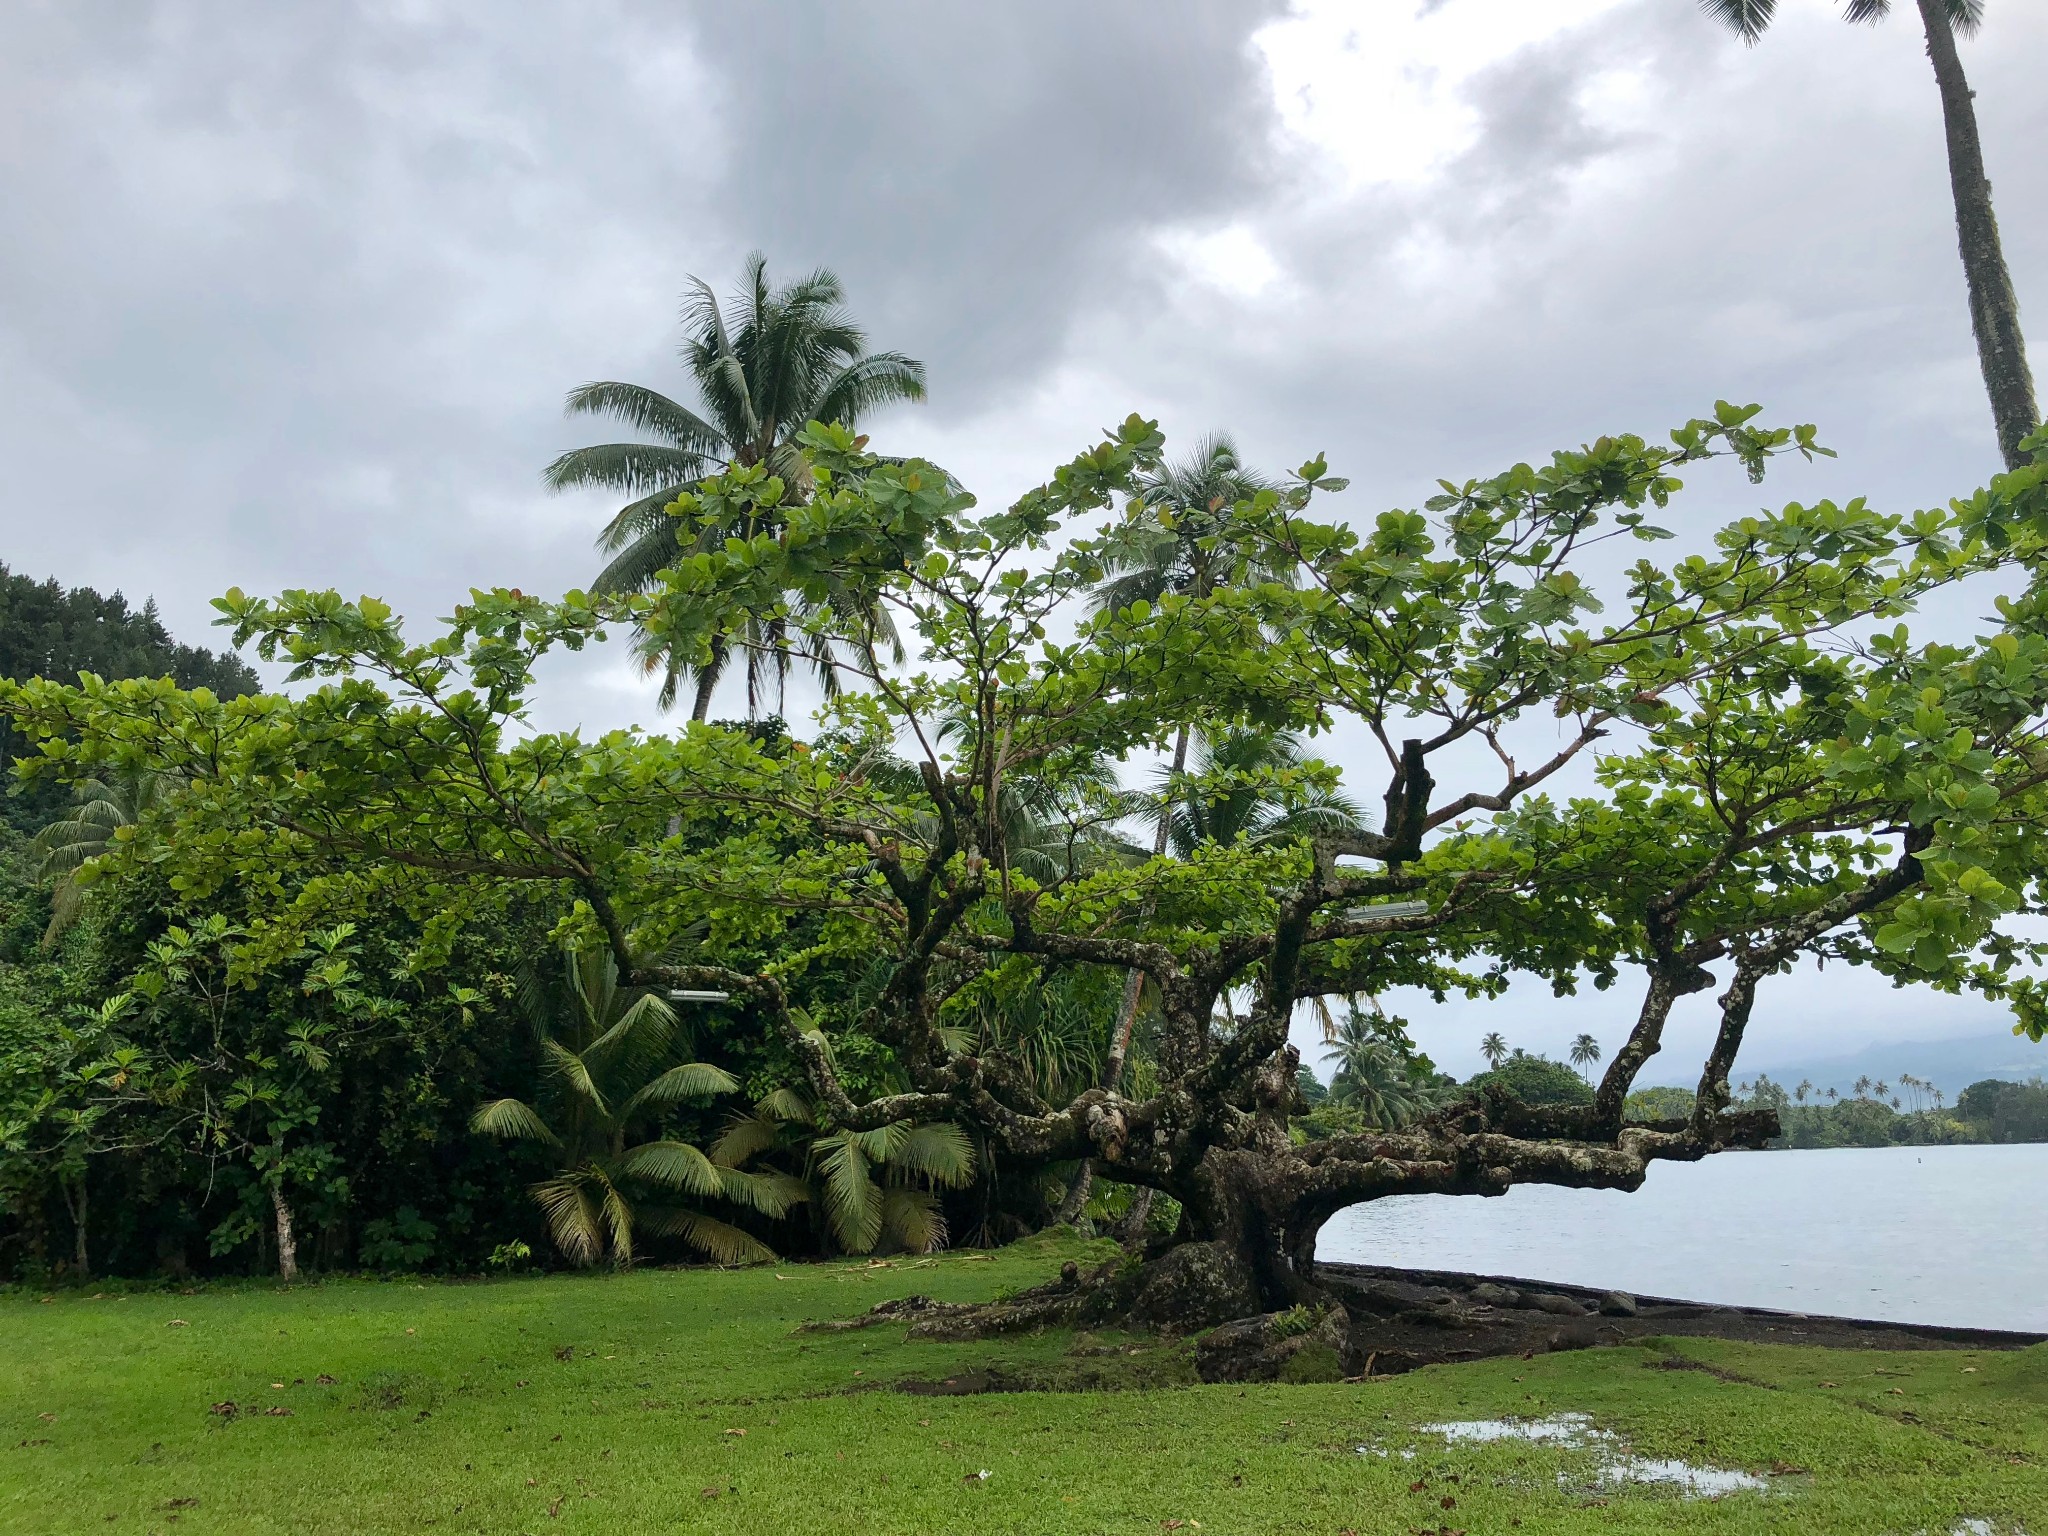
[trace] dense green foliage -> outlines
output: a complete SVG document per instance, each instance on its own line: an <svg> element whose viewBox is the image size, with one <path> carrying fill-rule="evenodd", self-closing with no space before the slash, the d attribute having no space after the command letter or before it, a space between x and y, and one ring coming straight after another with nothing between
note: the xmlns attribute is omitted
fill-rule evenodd
<svg viewBox="0 0 2048 1536"><path fill-rule="evenodd" d="M222 1531L255 1536L375 1536L396 1531L793 1533L1108 1532L1477 1532L1849 1536L1888 1531L2048 1529L2048 1352L1836 1351L1684 1339L1492 1360L1351 1384L1192 1387L1187 1340L1056 1331L973 1344L907 1340L901 1327L799 1334L803 1321L841 1318L910 1292L966 1301L1033 1284L1104 1249L1037 1241L1012 1249L882 1266L854 1263L717 1273L646 1272L459 1284L333 1282L296 1290L212 1285L194 1293L0 1297L9 1368L0 1378L0 1420L12 1427L0 1487L0 1527L37 1533ZM1747 1470L1775 1487L1703 1499L1649 1483L1594 1487L1591 1456L1552 1443L1450 1444L1423 1425L1585 1412L1644 1457ZM889 1389L902 1380L942 1381L992 1367L1018 1378L1131 1388L925 1397Z"/></svg>
<svg viewBox="0 0 2048 1536"><path fill-rule="evenodd" d="M1475 1088L1498 1086L1525 1104L1586 1105L1593 1101L1593 1087L1573 1068L1545 1057L1516 1050L1500 1064L1468 1080L1468 1086Z"/></svg>
<svg viewBox="0 0 2048 1536"><path fill-rule="evenodd" d="M1728 404L1658 444L1614 436L1358 524L1311 515L1339 486L1321 460L1229 507L1148 508L1164 441L1135 417L1008 509L986 514L934 465L879 460L843 426L799 432L804 494L760 462L706 476L670 504L677 554L650 594L476 592L432 638L410 638L384 603L310 591L220 601L234 635L311 687L232 700L163 680L0 685L0 704L42 740L31 778L73 781L144 767L178 786L92 863L99 982L73 993L43 1102L10 1129L24 1253L54 1263L64 1216L89 1233L108 1204L178 1213L222 1253L284 1262L294 1226L358 1262L372 1202L391 1199L379 1137L420 1117L419 1142L492 1163L503 1226L471 1236L444 1194L377 1211L384 1253L448 1232L450 1262L536 1232L523 1184L566 1172L543 1155L517 1173L467 1126L480 1103L517 1100L560 1139L539 1063L562 1058L510 1019L513 979L558 945L605 959L628 991L714 991L690 1057L740 1087L758 1159L688 1160L727 1131L701 1095L635 1127L675 1169L747 1168L806 1182L804 1199L744 1230L777 1250L990 1235L1043 1218L1075 1166L1179 1200L1183 1234L1240 1247L1272 1298L1297 1296L1321 1221L1346 1202L1410 1190L1493 1194L1521 1180L1633 1188L1653 1158L1696 1158L1773 1129L1728 1083L1760 986L1806 955L2007 1002L2037 1037L2048 1021L2035 969L2048 769L2048 472L2030 467L1946 507L1894 515L1832 502L1746 517L1664 565L1642 558L1603 607L1573 561L1602 537L1655 545L1682 466L1729 456L1760 478L1775 454L1819 452L1808 429L1766 429ZM1398 988L1492 998L1523 976L1565 992L1640 977L1642 1013L1593 1086L1566 1066L1512 1055L1440 1109L1419 1102L1423 1080L1361 1033L1341 1096L1356 1119L1306 1148L1294 1138L1297 1013ZM540 659L635 625L683 668L779 645L769 614L843 682L809 738L695 722L674 735L539 733L524 718ZM1629 1124L1624 1101L1677 999L1717 984L1718 1029L1684 1123ZM1385 744L1383 813L1344 803L1338 771L1293 744L1345 714ZM1984 576L2006 584L1995 622L1970 643L1916 643L1905 617ZM1150 858L1115 832L1132 814L1115 766L1167 752L1180 767L1152 800L1168 833ZM1105 604L1104 583L1156 563L1165 533L1176 560L1220 575ZM1586 794L1552 799L1545 782L1581 759L1596 769ZM1136 1052L1122 1059L1120 995L1147 999ZM914 663L887 663L884 623L918 639ZM135 1240L114 1231L94 1243L136 1267ZM452 1065L425 1040L491 1054ZM359 1110L398 1081L402 1109Z"/></svg>
<svg viewBox="0 0 2048 1536"><path fill-rule="evenodd" d="M162 624L152 599L134 611L119 593L107 598L89 588L65 588L53 579L37 582L0 564L0 678L23 681L40 676L68 683L87 671L103 678L170 677L184 688L204 688L223 698L253 693L260 685L255 672L230 651L214 652L176 642ZM10 783L0 798L0 817L16 828L39 827L65 798L60 785L22 786ZM9 766L26 747L16 733L12 717L0 710L0 767Z"/></svg>

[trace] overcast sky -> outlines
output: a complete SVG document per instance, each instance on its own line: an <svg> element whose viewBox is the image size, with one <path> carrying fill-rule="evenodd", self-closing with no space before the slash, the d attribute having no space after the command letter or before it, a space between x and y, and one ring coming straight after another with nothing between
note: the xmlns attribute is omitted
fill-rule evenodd
<svg viewBox="0 0 2048 1536"><path fill-rule="evenodd" d="M1897 509L1969 490L1997 469L1956 256L1937 101L1910 4L1881 28L1847 27L1823 0L1789 0L1763 45L1748 51L1682 0L1351 0L829 5L394 0L381 4L12 0L0 22L0 457L7 465L0 558L18 571L156 598L179 637L209 644L210 596L302 585L380 594L424 622L479 584L552 591L587 581L604 499L544 495L540 466L596 434L559 412L570 386L611 376L682 392L674 315L688 273L725 287L755 246L781 275L831 264L877 343L927 360L932 399L873 423L882 444L939 458L990 502L1009 498L1131 409L1157 416L1177 442L1227 426L1258 463L1287 467L1326 450L1357 518L1611 429L1657 433L1725 397L1763 402L1773 420L1818 422L1840 461L1774 475L1769 500L1862 494ZM2048 5L1992 0L1983 34L1963 46L2020 299L2048 314ZM1752 1063L1830 1055L1870 1038L1923 1039L2002 1028L1997 1011L1829 975L1790 979L1752 1032ZM1516 998L1501 1008L1410 1014L1440 1061L1470 1071L1483 1027L1548 1050L1583 1027L1618 1044L1635 998ZM648 687L615 659L559 673L547 724L658 723ZM1677 520L1695 532L1756 505L1758 491L1706 472Z"/></svg>

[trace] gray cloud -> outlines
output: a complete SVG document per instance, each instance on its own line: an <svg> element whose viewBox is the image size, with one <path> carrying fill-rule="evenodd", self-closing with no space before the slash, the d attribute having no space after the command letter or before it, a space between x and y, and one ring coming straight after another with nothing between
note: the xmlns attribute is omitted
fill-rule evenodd
<svg viewBox="0 0 2048 1536"><path fill-rule="evenodd" d="M1724 396L1766 401L1774 418L1818 421L1842 460L1777 476L1763 494L1924 503L1970 488L1995 468L1950 224L1938 109L1908 11L1880 29L1848 28L1818 2L1788 7L1764 45L1747 51L1672 0L1633 0L1472 75L1473 141L1424 180L1351 186L1284 129L1254 38L1276 3L1048 4L998 10L918 3L757 7L404 0L339 5L41 0L0 17L0 454L8 465L0 556L19 569L158 597L180 637L204 639L208 597L230 584L377 591L426 621L475 583L558 589L587 579L602 500L542 496L537 469L590 429L558 415L566 388L605 375L676 386L674 304L686 272L726 281L754 245L781 271L836 266L874 340L930 362L934 401L882 423L888 442L930 445L992 500L1012 494L1125 409L1158 413L1176 439L1228 425L1262 462L1291 465L1322 449L1354 479L1350 515L1420 500L1438 474L1473 475L1609 430L1658 431ZM2048 312L2047 12L2002 0L1967 50L2015 279L2031 313ZM1831 976L1788 983L1786 1013L1820 1029L1916 1031L1918 1002ZM554 668L547 722L654 720L649 692L616 660ZM1227 230L1262 243L1277 276L1233 289L1185 266L1173 242ZM1629 998L1529 1005L1530 1043L1620 1027ZM1741 478L1706 473L1683 515L1695 530L1758 499ZM1472 0L1417 7L1446 22Z"/></svg>

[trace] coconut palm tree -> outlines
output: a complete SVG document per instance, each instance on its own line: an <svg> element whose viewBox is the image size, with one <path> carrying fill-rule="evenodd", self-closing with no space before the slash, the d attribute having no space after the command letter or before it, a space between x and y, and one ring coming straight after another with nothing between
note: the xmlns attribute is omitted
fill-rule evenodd
<svg viewBox="0 0 2048 1536"><path fill-rule="evenodd" d="M868 1131L821 1129L815 1108L801 1093L783 1088L763 1097L749 1113L733 1116L712 1150L714 1161L732 1167L780 1147L800 1150L807 1180L824 1212L830 1235L844 1253L868 1254L884 1241L913 1252L931 1252L945 1245L946 1228L935 1191L964 1187L973 1180L976 1162L972 1145L960 1127L949 1123L894 1122Z"/></svg>
<svg viewBox="0 0 2048 1536"><path fill-rule="evenodd" d="M719 1201L778 1218L805 1195L800 1185L786 1177L743 1170L741 1163L655 1133L664 1114L687 1100L731 1093L738 1083L719 1067L674 1059L683 1029L668 1002L653 992L620 987L617 965L609 951L564 946L559 980L530 974L520 992L520 1002L544 1059L543 1093L538 1107L510 1097L490 1101L474 1112L471 1128L486 1135L537 1142L556 1154L556 1171L531 1187L560 1252L580 1267L608 1258L619 1268L631 1264L639 1233L674 1236L719 1263L757 1262L775 1257L758 1238L699 1209L700 1202Z"/></svg>
<svg viewBox="0 0 2048 1536"><path fill-rule="evenodd" d="M1496 1030L1483 1036L1480 1046L1481 1053L1491 1069L1497 1070L1508 1057L1509 1050L1503 1036Z"/></svg>
<svg viewBox="0 0 2048 1536"><path fill-rule="evenodd" d="M1233 728L1200 739L1195 748L1195 773L1162 768L1150 793L1133 796L1129 802L1135 817L1155 824L1155 837L1163 818L1166 848L1183 858L1204 844L1228 844L1242 839L1255 844L1282 841L1290 837L1356 829L1364 822L1363 809L1339 791L1310 787L1284 794L1260 776L1301 768L1310 759L1300 738L1290 733Z"/></svg>
<svg viewBox="0 0 2048 1536"><path fill-rule="evenodd" d="M592 585L600 593L647 591L680 554L679 535L702 547L715 547L729 536L754 537L761 527L683 527L665 510L682 492L726 463L764 468L784 481L788 497L802 499L810 474L794 436L813 420L854 426L861 416L892 402L924 399L924 365L898 352L867 352L866 336L844 309L844 283L827 268L772 288L761 252L749 255L740 289L729 312L702 278L692 277L683 305L684 361L697 387L701 412L645 386L612 381L585 384L567 396L568 413L609 416L651 439L600 444L563 453L545 469L542 480L552 491L595 486L629 496L597 541L609 560ZM779 692L789 665L791 626L786 619L746 620L747 680L750 710L771 681ZM648 669L662 671L664 708L684 678L695 675L694 719L702 720L731 651L721 643L701 670L680 665L657 645L642 645ZM830 687L829 656L813 641L807 654Z"/></svg>
<svg viewBox="0 0 2048 1536"><path fill-rule="evenodd" d="M2019 322L2018 307L1997 228L1974 109L1974 96L1962 67L1955 38L1975 34L1983 18L1984 0L1916 0L1943 110L1953 202L1980 367L1991 403L2000 451L2008 468L2017 468L2027 459L2019 445L2042 424ZM1768 27L1776 11L1776 0L1702 0L1702 8L1753 45ZM1844 0L1847 21L1876 23L1891 14L1891 0Z"/></svg>
<svg viewBox="0 0 2048 1536"><path fill-rule="evenodd" d="M1571 1064L1583 1070L1601 1060L1601 1048L1596 1039L1588 1033L1581 1033L1572 1041L1568 1054Z"/></svg>
<svg viewBox="0 0 2048 1536"><path fill-rule="evenodd" d="M71 813L45 826L31 841L31 851L37 858L37 876L52 884L52 914L41 943L50 948L82 913L84 890L80 877L83 865L109 851L122 829L136 825L146 813L166 798L175 785L169 777L144 770L129 770L105 779L85 779L74 784Z"/></svg>
<svg viewBox="0 0 2048 1536"><path fill-rule="evenodd" d="M1353 1007L1339 1026L1331 1050L1324 1056L1337 1062L1330 1089L1331 1100L1360 1110L1370 1125L1392 1128L1406 1124L1437 1106L1440 1096L1429 1081L1419 1073L1414 1062L1387 1033L1387 1020Z"/></svg>

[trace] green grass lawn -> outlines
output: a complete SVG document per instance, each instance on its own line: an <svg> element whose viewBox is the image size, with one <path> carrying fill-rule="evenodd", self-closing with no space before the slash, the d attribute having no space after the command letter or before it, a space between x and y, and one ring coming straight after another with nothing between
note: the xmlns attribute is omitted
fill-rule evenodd
<svg viewBox="0 0 2048 1536"><path fill-rule="evenodd" d="M908 1344L900 1327L798 1335L802 1320L847 1315L911 1290L968 1300L1039 1280L1072 1248L1044 1240L999 1254L733 1272L660 1272L465 1283L335 1281L287 1291L239 1284L185 1294L13 1296L0 1301L7 1370L0 1384L0 1527L9 1532L766 1532L794 1536L817 1532L1438 1532L1948 1532L1966 1517L2048 1533L2048 1352L1871 1354L1685 1341L1482 1363L1339 1386L1190 1387L1185 1344L1062 1335L975 1345ZM1521 1442L1447 1445L1433 1422L1585 1412L1639 1457L1680 1459L1769 1477L1770 1489L1697 1499L1665 1485L1600 1486L1595 1451ZM904 1377L937 1378L991 1362L1040 1375L1124 1373L1159 1384L1142 1390L927 1397L890 1390Z"/></svg>

